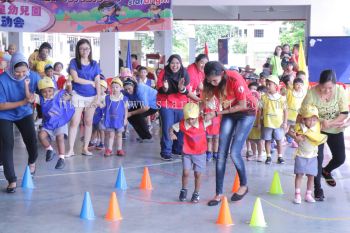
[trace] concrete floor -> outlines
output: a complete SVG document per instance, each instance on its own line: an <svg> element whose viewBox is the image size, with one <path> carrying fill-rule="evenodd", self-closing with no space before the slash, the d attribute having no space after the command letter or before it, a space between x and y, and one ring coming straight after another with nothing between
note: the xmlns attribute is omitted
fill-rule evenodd
<svg viewBox="0 0 350 233"><path fill-rule="evenodd" d="M62 172L54 169L57 157L53 162L45 163L44 152L41 147L34 182L36 187L33 191L19 188L15 194L0 193L0 233L81 232L168 232L202 232L218 232L222 233L231 232L288 232L309 233L350 232L350 179L349 160L339 169L334 172L338 184L334 189L324 185L326 198L325 202L310 204L304 202L300 205L293 205L294 185L292 149L287 148L285 152L286 165L273 164L269 166L253 161L246 162L249 186L249 193L242 201L235 203L228 203L235 226L225 227L215 224L220 207L207 207L206 202L214 196L215 186L215 163L209 163L207 171L203 180L201 192L201 200L200 204L182 203L178 202L178 196L181 185L181 160L170 162L161 161L159 155L159 140L151 144L138 144L135 139L135 135L132 131L125 143L125 148L127 155L123 158L116 157L104 158L102 152L98 152L92 157L75 156L66 160L66 167ZM103 219L107 210L111 191L116 191L114 187L118 168L123 165L128 187L127 191L117 191L118 199L123 219L119 222L108 222ZM268 228L252 228L248 225L256 197L261 197L263 209ZM15 164L17 174L20 179L23 175L27 159L25 149L19 134L16 135ZM79 217L85 190L90 192L96 218L92 221L82 220ZM282 185L285 194L280 196L273 196L268 194L274 171L279 171ZM154 189L150 192L141 191L138 187L140 182L144 166L148 166ZM235 171L234 167L230 161L227 168L224 186L225 194L230 198ZM0 176L0 184L3 189L7 184L1 171ZM189 196L191 196L193 187L193 178L191 178L191 185ZM350 136L346 137L346 144L350 143ZM302 191L304 193L306 180L304 180ZM347 154L350 155L350 148L347 144ZM18 180L19 187L22 179Z"/></svg>

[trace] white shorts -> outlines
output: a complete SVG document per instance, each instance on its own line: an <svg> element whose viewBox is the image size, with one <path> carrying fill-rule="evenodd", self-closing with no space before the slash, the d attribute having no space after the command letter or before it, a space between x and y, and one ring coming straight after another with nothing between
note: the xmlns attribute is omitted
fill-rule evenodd
<svg viewBox="0 0 350 233"><path fill-rule="evenodd" d="M96 96L86 97L82 96L78 94L74 91L73 90L72 99L72 103L75 108L81 108L90 107Z"/></svg>

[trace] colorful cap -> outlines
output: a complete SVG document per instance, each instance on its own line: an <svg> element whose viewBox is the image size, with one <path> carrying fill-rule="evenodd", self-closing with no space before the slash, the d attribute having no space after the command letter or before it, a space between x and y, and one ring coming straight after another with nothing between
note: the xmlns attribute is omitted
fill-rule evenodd
<svg viewBox="0 0 350 233"><path fill-rule="evenodd" d="M318 113L318 109L313 105L303 105L300 109L299 114L300 112L300 115L304 118L308 118L314 116L319 117Z"/></svg>
<svg viewBox="0 0 350 233"><path fill-rule="evenodd" d="M198 118L199 116L199 108L198 104L194 103L187 103L184 107L183 112L184 110L184 119L186 120L190 118Z"/></svg>
<svg viewBox="0 0 350 233"><path fill-rule="evenodd" d="M53 68L52 64L47 64L46 66L45 64L44 70L46 71L48 69L53 69Z"/></svg>
<svg viewBox="0 0 350 233"><path fill-rule="evenodd" d="M107 82L104 80L100 80L100 84L101 86L106 88L107 90L108 87Z"/></svg>
<svg viewBox="0 0 350 233"><path fill-rule="evenodd" d="M40 80L39 79L38 85L38 89L41 90L47 88L52 88L56 87L54 85L54 83L51 78L50 78L46 76L44 77Z"/></svg>
<svg viewBox="0 0 350 233"><path fill-rule="evenodd" d="M123 87L123 84L119 77L115 77L115 79L114 77L111 83L111 84L116 83L122 87Z"/></svg>
<svg viewBox="0 0 350 233"><path fill-rule="evenodd" d="M128 77L132 77L133 76L129 68L122 68L121 70L120 77L123 78Z"/></svg>
<svg viewBox="0 0 350 233"><path fill-rule="evenodd" d="M279 85L280 81L277 75L271 75L266 78L266 79L276 84L277 85Z"/></svg>

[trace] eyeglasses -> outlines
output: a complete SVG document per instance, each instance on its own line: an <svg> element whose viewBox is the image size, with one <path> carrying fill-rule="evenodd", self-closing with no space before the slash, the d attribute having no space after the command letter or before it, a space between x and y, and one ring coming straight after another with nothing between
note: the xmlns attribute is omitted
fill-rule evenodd
<svg viewBox="0 0 350 233"><path fill-rule="evenodd" d="M90 48L79 48L79 51L90 51Z"/></svg>

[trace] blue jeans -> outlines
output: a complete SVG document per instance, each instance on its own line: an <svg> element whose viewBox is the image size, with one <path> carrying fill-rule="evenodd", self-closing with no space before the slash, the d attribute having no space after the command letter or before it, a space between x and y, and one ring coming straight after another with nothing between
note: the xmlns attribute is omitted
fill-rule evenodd
<svg viewBox="0 0 350 233"><path fill-rule="evenodd" d="M172 126L173 124L177 123L181 120L183 119L183 111L182 109L178 109L164 108L162 107L159 112L160 112L161 127L162 133L160 142L161 146L161 153L160 151L161 156L171 156L172 152L174 154L182 154L183 140L183 135L181 132L175 133L177 137L177 140L172 141L170 138L169 134L169 130Z"/></svg>
<svg viewBox="0 0 350 233"><path fill-rule="evenodd" d="M219 144L218 157L216 161L216 194L218 195L223 193L223 185L226 166L226 162L229 150L230 144L232 140L231 149L231 158L233 161L237 171L239 175L241 187L247 185L247 180L246 176L245 165L241 153L243 147L253 126L255 119L255 115L237 114L228 114L223 116L221 123L220 128Z"/></svg>

